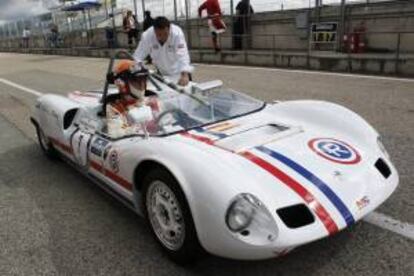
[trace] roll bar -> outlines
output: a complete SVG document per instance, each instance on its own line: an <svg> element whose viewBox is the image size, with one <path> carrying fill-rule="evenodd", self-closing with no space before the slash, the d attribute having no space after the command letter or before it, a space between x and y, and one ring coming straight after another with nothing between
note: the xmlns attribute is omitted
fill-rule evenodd
<svg viewBox="0 0 414 276"><path fill-rule="evenodd" d="M116 50L111 57L108 68L104 87L103 92L103 96L101 100L102 102L102 112L100 113L102 116L106 116L107 95L108 93L109 86L113 81L112 75L114 62L117 59L125 59L134 60L133 56L126 50L124 49L119 49L121 50Z"/></svg>

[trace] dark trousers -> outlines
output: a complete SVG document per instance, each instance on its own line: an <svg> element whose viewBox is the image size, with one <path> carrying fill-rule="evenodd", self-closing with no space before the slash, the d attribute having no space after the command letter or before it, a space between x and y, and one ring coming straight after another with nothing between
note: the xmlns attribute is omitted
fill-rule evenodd
<svg viewBox="0 0 414 276"><path fill-rule="evenodd" d="M114 48L116 47L115 42L115 36L114 32L112 28L106 28L105 31L106 38L107 42L108 48Z"/></svg>
<svg viewBox="0 0 414 276"><path fill-rule="evenodd" d="M128 45L132 45L133 41L134 38L136 44L138 41L138 30L136 29L132 29L130 30L129 30L127 34L128 34Z"/></svg>

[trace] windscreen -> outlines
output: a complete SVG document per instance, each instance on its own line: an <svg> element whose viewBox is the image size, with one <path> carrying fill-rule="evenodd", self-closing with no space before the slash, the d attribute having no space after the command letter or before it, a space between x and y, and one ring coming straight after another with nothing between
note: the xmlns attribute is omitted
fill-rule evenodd
<svg viewBox="0 0 414 276"><path fill-rule="evenodd" d="M159 97L160 105L160 110L155 119L157 127L153 129L151 135L165 135L184 130L186 130L237 117L259 110L264 106L264 102L258 100L228 88L220 88L207 91L201 91L189 93L182 93L175 91Z"/></svg>

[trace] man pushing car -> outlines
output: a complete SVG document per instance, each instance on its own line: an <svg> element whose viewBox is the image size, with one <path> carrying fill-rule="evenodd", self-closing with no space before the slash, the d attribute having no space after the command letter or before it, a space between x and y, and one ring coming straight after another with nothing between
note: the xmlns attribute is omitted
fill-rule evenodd
<svg viewBox="0 0 414 276"><path fill-rule="evenodd" d="M194 70L190 63L190 58L184 34L180 27L174 24L171 24L167 18L163 17L157 17L154 21L153 27L151 27L143 33L137 49L134 54L134 57L137 63L143 63L147 56L150 55L153 63L161 74L182 86L186 86L189 82L191 73Z"/></svg>

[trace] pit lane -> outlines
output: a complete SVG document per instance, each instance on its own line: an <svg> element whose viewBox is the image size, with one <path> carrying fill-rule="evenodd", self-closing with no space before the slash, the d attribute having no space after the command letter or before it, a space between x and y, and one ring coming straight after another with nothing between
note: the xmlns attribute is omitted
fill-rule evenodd
<svg viewBox="0 0 414 276"><path fill-rule="evenodd" d="M246 275L317 275L414 275L414 241L365 222L361 222L333 237L316 242L297 249L290 254L278 259L256 262L241 262L209 257L190 268L178 267L166 258L151 237L149 230L142 220L64 163L48 161L41 153L35 141L35 133L28 119L36 97L17 88L0 82L0 238L2 245L0 249L0 275L35 275L40 274L61 275L117 274L158 275L225 275L229 274ZM414 81L372 77L348 77L337 74L326 74L247 68L199 65L196 69L195 81L222 79L226 86L242 91L264 100L289 100L309 98L331 101L347 106L367 119L384 137L385 143L400 174L400 185L395 194L377 211L404 222L414 223L413 187L414 135ZM40 92L63 94L73 90L93 89L101 87L108 60L101 59L6 54L0 54L0 78L7 80Z"/></svg>

